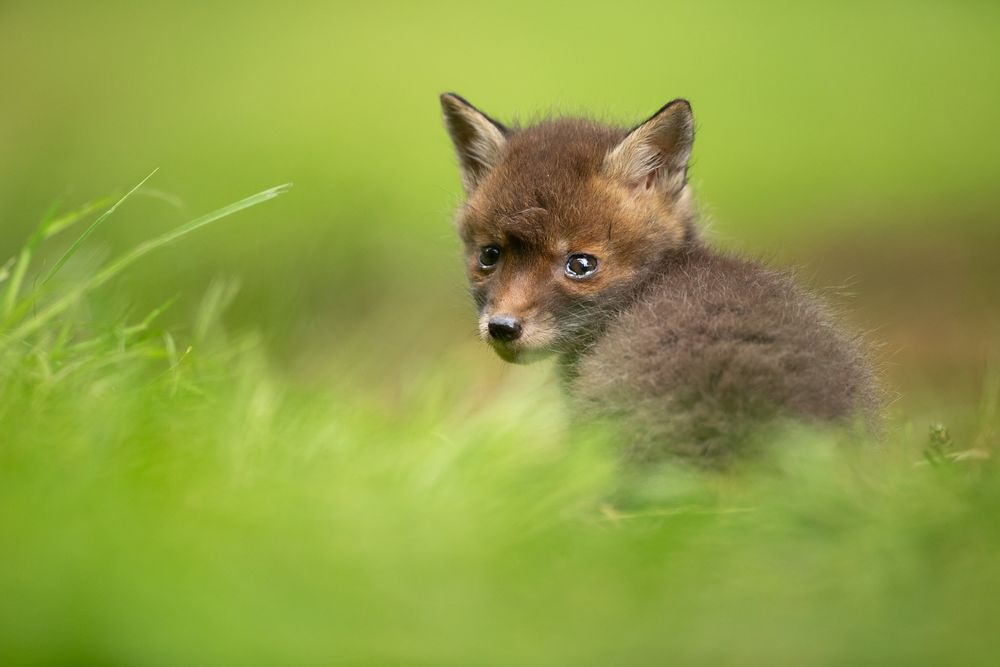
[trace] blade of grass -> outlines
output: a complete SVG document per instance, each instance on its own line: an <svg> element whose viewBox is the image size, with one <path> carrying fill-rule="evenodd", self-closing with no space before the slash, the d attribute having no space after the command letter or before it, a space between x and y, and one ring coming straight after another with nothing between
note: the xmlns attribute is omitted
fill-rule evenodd
<svg viewBox="0 0 1000 667"><path fill-rule="evenodd" d="M8 342L22 340L71 306L85 294L101 286L135 262L151 252L169 244L202 227L240 211L270 200L288 191L291 187L290 183L271 188L207 214L140 244L122 256L106 265L90 278L60 298L47 305L12 331L2 342Z"/></svg>
<svg viewBox="0 0 1000 667"><path fill-rule="evenodd" d="M33 233L16 258L11 281L8 285L4 294L2 315L4 320L9 316L12 310L32 256L38 245L44 237L44 231L50 224L60 205L60 201L56 200L50 207Z"/></svg>
<svg viewBox="0 0 1000 667"><path fill-rule="evenodd" d="M12 280L4 294L2 310L0 316L4 319L8 318L14 306L29 265L36 249L41 242L48 239L85 218L97 210L114 202L115 197L109 196L88 203L73 211L58 217L54 216L59 207L60 201L54 202L17 256L13 258L5 265L5 269L17 265L12 276L5 273L0 282L11 276Z"/></svg>
<svg viewBox="0 0 1000 667"><path fill-rule="evenodd" d="M14 264L17 258L16 257L12 257L0 267L0 283L6 281L10 276L10 269Z"/></svg>
<svg viewBox="0 0 1000 667"><path fill-rule="evenodd" d="M130 196L150 179L158 170L158 168L154 170L110 207L107 211L96 219L71 245L56 262L50 270L40 282L40 287L48 283L69 259L77 252L80 247L86 240L106 219L112 215L119 206L127 200Z"/></svg>
<svg viewBox="0 0 1000 667"><path fill-rule="evenodd" d="M173 229L159 236L139 244L133 250L107 265L95 274L88 283L90 289L101 285L136 261L150 252L165 246L202 227L240 211L270 200L288 191L293 184L289 183L273 187L207 214Z"/></svg>
<svg viewBox="0 0 1000 667"><path fill-rule="evenodd" d="M88 216L95 211L111 204L115 201L116 196L112 195L85 204L76 210L54 219L47 225L40 226L36 233L39 237L38 241L47 240L61 231L71 226L80 220Z"/></svg>
<svg viewBox="0 0 1000 667"><path fill-rule="evenodd" d="M131 343L131 339L147 331L155 320L175 303L179 297L174 296L152 311L139 323L120 327L113 335L116 335L123 344ZM66 347L66 351L77 353L106 345L110 335L106 332L72 344Z"/></svg>

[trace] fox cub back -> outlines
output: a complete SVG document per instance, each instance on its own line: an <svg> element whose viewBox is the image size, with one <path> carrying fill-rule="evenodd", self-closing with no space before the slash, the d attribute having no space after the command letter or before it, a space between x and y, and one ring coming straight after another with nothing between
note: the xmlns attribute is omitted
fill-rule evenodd
<svg viewBox="0 0 1000 667"><path fill-rule="evenodd" d="M456 216L472 296L478 309L480 335L504 360L521 363L555 354L572 401L581 417L613 419L628 444L628 455L648 460L676 454L705 462L728 459L748 451L756 433L781 419L842 423L876 414L877 402L872 375L855 339L842 332L826 308L782 273L709 249L699 237L687 172L694 136L693 115L686 100L674 100L631 131L578 119L553 119L525 128L508 127L484 114L458 95L441 95L445 124L456 149L466 198Z"/></svg>

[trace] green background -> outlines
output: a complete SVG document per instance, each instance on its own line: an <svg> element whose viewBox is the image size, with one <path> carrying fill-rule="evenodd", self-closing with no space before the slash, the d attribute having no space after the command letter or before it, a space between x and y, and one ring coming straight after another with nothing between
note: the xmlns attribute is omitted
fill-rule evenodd
<svg viewBox="0 0 1000 667"><path fill-rule="evenodd" d="M48 285L40 280L93 217L45 242L31 264L13 316L0 321L0 664L9 665L776 665L995 664L1000 610L1000 358L999 172L1000 6L995 2L566 2L0 2L0 265L19 250L54 201L65 211L132 187L157 166L158 173L103 224ZM757 463L728 474L624 470L600 433L569 433L551 368L505 366L478 341L450 216L462 193L436 95L455 90L504 122L572 112L630 126L676 96L691 99L698 124L692 176L710 242L765 257L826 296L870 342L890 397L882 440L845 442L829 434L791 434ZM203 213L289 180L291 193L199 230L142 261L27 334L24 327L89 279L102 262ZM131 326L174 297L173 305L147 326Z"/></svg>
<svg viewBox="0 0 1000 667"><path fill-rule="evenodd" d="M151 196L129 202L129 220L108 224L95 239L94 250L122 247L188 217L274 184L293 180L296 189L277 205L216 226L128 274L127 297L146 307L179 293L184 298L171 316L181 324L211 277L238 277L243 287L227 316L235 325L257 327L286 366L316 368L354 335L382 343L381 356L394 362L470 343L472 312L466 304L450 215L461 194L453 157L439 118L436 94L453 89L506 122L574 112L626 125L639 121L674 96L691 99L699 126L692 173L710 237L727 246L762 252L781 264L804 267L804 280L820 288L849 286L845 309L857 327L882 331L890 373L924 363L934 382L983 365L997 313L990 272L997 245L996 184L1000 175L1000 134L994 130L1000 93L1000 8L994 3L427 3L423 2L207 3L5 2L0 9L0 207L0 248L10 255L54 199L73 205L128 188L156 166Z"/></svg>

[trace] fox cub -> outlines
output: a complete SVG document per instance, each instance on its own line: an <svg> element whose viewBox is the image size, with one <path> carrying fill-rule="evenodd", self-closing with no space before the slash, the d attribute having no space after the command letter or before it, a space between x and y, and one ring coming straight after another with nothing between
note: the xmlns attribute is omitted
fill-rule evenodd
<svg viewBox="0 0 1000 667"><path fill-rule="evenodd" d="M874 418L879 400L858 339L842 333L823 304L799 288L784 273L708 248L699 236L687 169L695 132L689 102L675 99L631 131L571 118L548 120L525 128L504 126L454 93L440 96L446 128L457 152L466 199L456 214L471 292L479 312L479 334L504 361L523 363L554 354L578 417L611 421L625 438L631 459L652 459L679 456L703 462L725 461L747 453L767 426L788 420L832 423Z"/></svg>

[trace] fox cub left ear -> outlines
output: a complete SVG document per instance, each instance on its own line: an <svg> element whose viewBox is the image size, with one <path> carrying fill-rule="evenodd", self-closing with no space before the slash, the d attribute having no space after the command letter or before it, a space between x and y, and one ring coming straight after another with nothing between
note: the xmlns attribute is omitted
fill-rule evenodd
<svg viewBox="0 0 1000 667"><path fill-rule="evenodd" d="M458 94L445 93L440 96L445 125L455 147L459 160L464 189L467 194L472 192L478 185L486 174L498 163L506 142L507 128L477 109Z"/></svg>
<svg viewBox="0 0 1000 667"><path fill-rule="evenodd" d="M686 100L676 99L663 107L649 119L632 130L607 156L604 163L605 173L631 187L637 187L649 190L655 189L670 195L678 194L686 183L686 173L694 138L694 126L691 106Z"/></svg>

